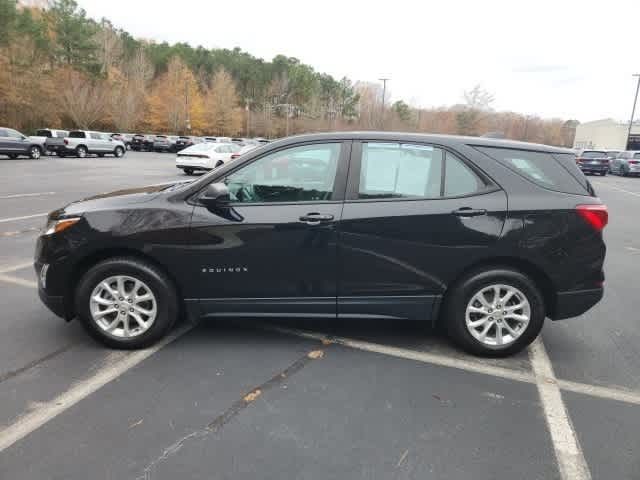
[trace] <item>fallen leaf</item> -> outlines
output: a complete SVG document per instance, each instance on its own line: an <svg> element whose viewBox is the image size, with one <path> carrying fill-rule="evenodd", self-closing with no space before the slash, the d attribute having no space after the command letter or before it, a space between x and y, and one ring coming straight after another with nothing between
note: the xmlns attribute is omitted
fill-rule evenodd
<svg viewBox="0 0 640 480"><path fill-rule="evenodd" d="M261 390L260 389L254 390L256 391L251 392L244 397L244 401L247 402L251 402L258 398L261 394Z"/></svg>
<svg viewBox="0 0 640 480"><path fill-rule="evenodd" d="M312 359L319 359L323 357L324 356L324 352L321 350L316 350L308 353L308 357Z"/></svg>

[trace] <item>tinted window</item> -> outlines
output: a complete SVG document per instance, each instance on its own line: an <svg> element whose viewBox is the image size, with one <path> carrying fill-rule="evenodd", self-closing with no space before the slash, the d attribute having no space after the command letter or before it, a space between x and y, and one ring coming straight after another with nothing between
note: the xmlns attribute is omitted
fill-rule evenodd
<svg viewBox="0 0 640 480"><path fill-rule="evenodd" d="M36 132L36 136L40 136L50 138L52 137L52 132L49 130L37 130Z"/></svg>
<svg viewBox="0 0 640 480"><path fill-rule="evenodd" d="M580 156L583 158L602 158L607 156L605 152L603 151L584 151Z"/></svg>
<svg viewBox="0 0 640 480"><path fill-rule="evenodd" d="M287 202L331 200L341 146L338 142L303 146L290 148L269 154L231 174L226 178L232 201L245 203L268 202Z"/></svg>
<svg viewBox="0 0 640 480"><path fill-rule="evenodd" d="M553 190L582 195L590 193L584 175L578 172L574 155L570 154L554 154L543 152L535 152L523 150L493 147L478 147L476 149L495 159L517 173L542 187Z"/></svg>
<svg viewBox="0 0 640 480"><path fill-rule="evenodd" d="M70 138L84 138L86 137L84 132L82 131L71 131L69 135Z"/></svg>
<svg viewBox="0 0 640 480"><path fill-rule="evenodd" d="M8 137L13 138L22 138L22 134L12 129L6 129L7 135Z"/></svg>
<svg viewBox="0 0 640 480"><path fill-rule="evenodd" d="M362 199L383 198L432 198L440 196L443 153L441 149L426 145L418 145L394 143L376 143L372 142L362 144L362 157L358 198Z"/></svg>
<svg viewBox="0 0 640 480"><path fill-rule="evenodd" d="M469 195L477 192L485 188L486 184L460 159L447 151L446 156L444 191L444 196L456 196Z"/></svg>

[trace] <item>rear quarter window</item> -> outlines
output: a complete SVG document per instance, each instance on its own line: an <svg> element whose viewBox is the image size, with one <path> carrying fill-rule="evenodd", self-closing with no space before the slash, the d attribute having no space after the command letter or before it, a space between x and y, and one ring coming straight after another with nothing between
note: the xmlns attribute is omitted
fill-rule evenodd
<svg viewBox="0 0 640 480"><path fill-rule="evenodd" d="M476 146L477 150L487 155L528 180L546 189L572 194L585 195L592 195L593 191L588 182L575 164L575 154L556 154L508 148Z"/></svg>
<svg viewBox="0 0 640 480"><path fill-rule="evenodd" d="M71 131L69 135L70 138L86 138L85 132L81 131Z"/></svg>

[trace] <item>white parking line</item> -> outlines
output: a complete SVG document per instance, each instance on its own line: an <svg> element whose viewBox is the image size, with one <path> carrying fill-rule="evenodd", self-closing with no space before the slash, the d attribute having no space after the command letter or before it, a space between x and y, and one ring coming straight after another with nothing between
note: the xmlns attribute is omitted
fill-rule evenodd
<svg viewBox="0 0 640 480"><path fill-rule="evenodd" d="M40 192L38 193L34 193L14 194L10 195L0 196L0 199L10 199L17 198L30 197L45 196L54 195L57 193L55 192Z"/></svg>
<svg viewBox="0 0 640 480"><path fill-rule="evenodd" d="M34 266L33 265L33 261L25 261L21 263L11 266L4 267L0 267L0 274L4 274Z"/></svg>
<svg viewBox="0 0 640 480"><path fill-rule="evenodd" d="M329 335L321 333L257 323L250 323L255 327L290 335L326 342L330 342L352 348L446 367L488 375L531 384L537 384L537 378L531 374L497 366L486 364L479 360L475 361L454 357L450 355L418 351ZM609 400L632 404L640 406L640 392L630 391L620 388L599 386L559 379L552 380L563 390Z"/></svg>
<svg viewBox="0 0 640 480"><path fill-rule="evenodd" d="M636 192L629 191L618 187L616 187L610 184L608 184L597 182L598 187L602 187L609 188L626 193L633 196L640 197L640 193Z"/></svg>
<svg viewBox="0 0 640 480"><path fill-rule="evenodd" d="M562 397L552 366L540 336L530 345L529 354L545 416L546 421L551 437L561 475L564 480L591 480L591 475Z"/></svg>
<svg viewBox="0 0 640 480"><path fill-rule="evenodd" d="M68 390L50 401L43 403L37 408L18 419L13 423L0 431L0 453L45 424L102 387L117 378L190 330L193 325L186 324L154 346L146 349L132 352L119 352L110 356L96 375L77 383Z"/></svg>
<svg viewBox="0 0 640 480"><path fill-rule="evenodd" d="M40 217L48 215L48 213L37 213L39 214L35 214L24 216L16 217L12 217L0 219L0 223L4 223L23 220L27 219Z"/></svg>
<svg viewBox="0 0 640 480"><path fill-rule="evenodd" d="M0 281L11 283L22 286L32 288L37 288L37 282L7 275L0 274Z"/></svg>

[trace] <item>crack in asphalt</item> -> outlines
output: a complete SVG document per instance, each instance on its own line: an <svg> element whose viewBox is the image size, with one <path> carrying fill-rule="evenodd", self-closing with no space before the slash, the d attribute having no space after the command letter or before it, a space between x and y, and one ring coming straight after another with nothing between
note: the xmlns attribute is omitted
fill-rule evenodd
<svg viewBox="0 0 640 480"><path fill-rule="evenodd" d="M1 383L11 378L13 378L37 366L38 366L55 357L70 350L76 344L75 342L66 345L38 359L32 361L20 368L6 372L7 373L0 374L0 383Z"/></svg>
<svg viewBox="0 0 640 480"><path fill-rule="evenodd" d="M323 358L324 350L313 350L299 358L286 368L260 385L243 394L240 399L236 400L227 410L217 417L212 420L206 427L192 432L182 437L168 447L164 449L161 455L153 460L145 467L141 476L137 477L137 480L150 480L153 473L157 466L181 450L188 441L196 439L203 439L219 431L242 411L246 408L267 391L279 385L287 379L315 360Z"/></svg>

